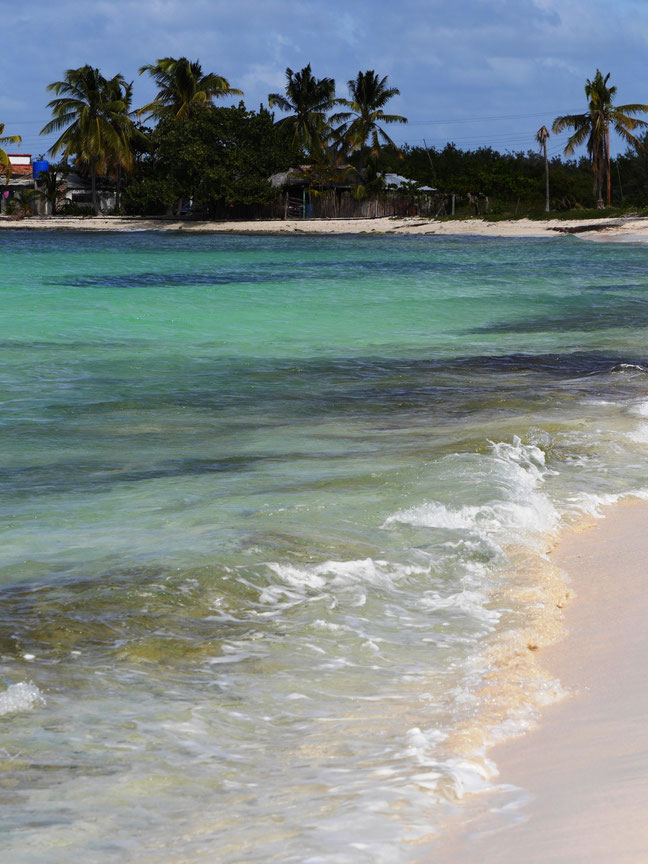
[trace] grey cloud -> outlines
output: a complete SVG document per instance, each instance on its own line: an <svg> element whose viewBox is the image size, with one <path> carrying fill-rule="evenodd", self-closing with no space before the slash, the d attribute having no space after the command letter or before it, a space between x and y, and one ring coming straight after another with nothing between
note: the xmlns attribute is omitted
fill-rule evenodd
<svg viewBox="0 0 648 864"><path fill-rule="evenodd" d="M366 0L321 2L288 0L100 0L94 2L34 0L12 19L12 37L0 55L0 122L23 134L32 151L43 145L36 132L48 119L46 86L66 69L89 61L111 75L119 71L135 83L135 102L145 103L154 95L151 81L137 75L138 66L169 54L199 58L205 68L226 76L232 84L245 90L245 103L254 108L282 83L285 67L299 68L310 61L316 74L335 77L340 95L345 94L346 82L360 69L374 68L402 90L392 108L416 122L396 130L396 139L439 144L450 138L465 146L491 142L500 149L532 148L534 130L560 112L578 109L584 102L583 85L598 67L611 73L622 101L648 101L642 85L648 26L648 5L618 0L613 12L608 0L435 0ZM502 117L533 113L538 116L508 120ZM499 118L492 121L467 122L484 116Z"/></svg>

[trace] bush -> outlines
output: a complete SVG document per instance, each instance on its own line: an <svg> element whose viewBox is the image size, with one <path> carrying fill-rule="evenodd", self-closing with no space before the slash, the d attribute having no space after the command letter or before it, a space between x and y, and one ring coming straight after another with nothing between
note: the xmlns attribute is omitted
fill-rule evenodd
<svg viewBox="0 0 648 864"><path fill-rule="evenodd" d="M58 215L71 216L90 216L94 215L94 211L92 205L84 204L79 204L70 200L66 200L64 204L57 212Z"/></svg>

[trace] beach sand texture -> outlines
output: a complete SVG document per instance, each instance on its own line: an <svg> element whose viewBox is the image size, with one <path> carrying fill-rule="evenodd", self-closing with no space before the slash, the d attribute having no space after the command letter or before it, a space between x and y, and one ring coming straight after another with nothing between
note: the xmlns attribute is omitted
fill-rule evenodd
<svg viewBox="0 0 648 864"><path fill-rule="evenodd" d="M253 221L192 221L138 217L56 217L30 217L19 221L0 216L0 229L19 230L115 231L152 230L177 231L196 233L272 233L339 234L386 233L418 235L513 237L555 236L576 230L579 236L589 239L608 240L643 241L648 239L648 217L630 217L603 219L561 220L535 220L525 219L491 222L480 219L438 221L419 217L386 217L370 219L257 220Z"/></svg>
<svg viewBox="0 0 648 864"><path fill-rule="evenodd" d="M560 678L571 697L545 710L539 729L493 749L502 784L513 784L529 791L529 800L519 813L519 822L511 827L487 819L458 827L456 839L442 846L432 861L501 864L642 864L648 860L648 678L646 659L648 648L648 503L632 501L608 509L606 519L583 531L565 534L551 559L564 569L576 595L566 614L566 637L543 652L542 663Z"/></svg>

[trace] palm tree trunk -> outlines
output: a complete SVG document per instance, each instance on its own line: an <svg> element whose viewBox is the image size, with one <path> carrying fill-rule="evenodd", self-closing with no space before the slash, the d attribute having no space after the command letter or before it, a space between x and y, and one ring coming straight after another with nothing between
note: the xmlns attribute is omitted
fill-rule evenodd
<svg viewBox="0 0 648 864"><path fill-rule="evenodd" d="M550 203L549 180L549 173L548 162L547 149L546 138L543 143L544 153L545 168L546 182L546 199L545 212L550 212Z"/></svg>
<svg viewBox="0 0 648 864"><path fill-rule="evenodd" d="M365 170L365 157L364 148L362 148L359 153L358 166L358 174L364 182L365 176L364 178Z"/></svg>
<svg viewBox="0 0 648 864"><path fill-rule="evenodd" d="M92 200L92 204L94 211L94 215L97 216L99 215L99 209L96 190L96 161L95 157L91 157L91 178Z"/></svg>
<svg viewBox="0 0 648 864"><path fill-rule="evenodd" d="M603 188L605 177L605 165L604 142L601 142L599 151L598 151L593 165L595 181L594 186L594 190L596 198L596 205L597 209L604 209L603 192Z"/></svg>
<svg viewBox="0 0 648 864"><path fill-rule="evenodd" d="M610 158L610 139L609 120L606 123L606 158L607 180L607 206L611 206L611 181Z"/></svg>
<svg viewBox="0 0 648 864"><path fill-rule="evenodd" d="M117 168L116 190L115 203L115 208L118 212L120 209L120 202L121 180L121 163L118 163Z"/></svg>

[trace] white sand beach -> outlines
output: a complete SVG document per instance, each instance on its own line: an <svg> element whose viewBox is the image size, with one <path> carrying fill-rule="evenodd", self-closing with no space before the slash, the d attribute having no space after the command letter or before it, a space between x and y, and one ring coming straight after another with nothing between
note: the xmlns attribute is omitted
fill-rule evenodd
<svg viewBox="0 0 648 864"><path fill-rule="evenodd" d="M436 850L433 860L445 864L548 864L644 864L648 859L648 672L646 657L648 653L648 503L632 501L608 509L605 519L583 531L566 534L551 557L554 563L564 570L576 597L566 611L566 637L541 652L541 663L560 679L570 697L544 710L539 729L491 750L500 772L499 782L525 789L529 794L514 826L482 815L472 823L468 806L466 821L458 826L455 838Z"/></svg>
<svg viewBox="0 0 648 864"><path fill-rule="evenodd" d="M438 235L448 236L521 237L559 236L564 233L574 233L581 238L633 242L644 242L648 237L648 217L625 217L605 219L563 220L558 219L540 220L523 219L507 221L489 221L479 218L441 221L416 217L388 217L372 219L338 219L227 221L196 221L139 217L73 217L56 216L52 217L28 217L21 220L0 217L0 230L130 231L155 230L200 233L377 234Z"/></svg>

